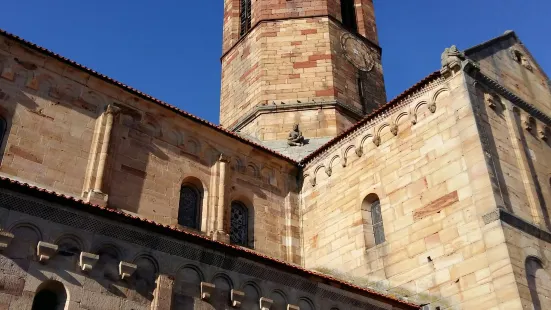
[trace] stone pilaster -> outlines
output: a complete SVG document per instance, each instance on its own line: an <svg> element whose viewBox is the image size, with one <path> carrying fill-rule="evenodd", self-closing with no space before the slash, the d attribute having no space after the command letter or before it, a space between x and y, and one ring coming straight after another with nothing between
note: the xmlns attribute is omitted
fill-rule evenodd
<svg viewBox="0 0 551 310"><path fill-rule="evenodd" d="M94 142L91 166L89 167L88 172L90 176L95 175L94 186L87 191L88 197L87 196L89 202L105 206L107 204L108 196L104 191L103 187L106 164L108 158L111 135L115 116L119 109L110 104L107 107L104 113L98 121L101 123L98 134ZM91 177L87 177L89 185L90 187L92 178Z"/></svg>
<svg viewBox="0 0 551 310"><path fill-rule="evenodd" d="M172 307L172 299L174 282L174 278L167 275L162 274L157 277L156 283L156 287L153 294L154 298L152 302L151 310L170 310Z"/></svg>
<svg viewBox="0 0 551 310"><path fill-rule="evenodd" d="M225 242L229 242L229 237L228 233L224 230L225 217L227 204L228 190L227 181L229 173L229 158L221 153L218 163L219 167L219 177L218 196L218 200L216 216L216 228L215 232L213 236L214 240Z"/></svg>

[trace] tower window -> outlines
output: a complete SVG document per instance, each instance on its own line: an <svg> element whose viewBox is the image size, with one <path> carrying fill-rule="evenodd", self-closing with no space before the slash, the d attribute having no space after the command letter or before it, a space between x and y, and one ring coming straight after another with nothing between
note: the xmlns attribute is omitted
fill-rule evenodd
<svg viewBox="0 0 551 310"><path fill-rule="evenodd" d="M180 194L180 198L178 216L178 224L190 228L195 229L199 229L200 225L200 218L199 214L201 198L201 193L193 186L184 184L181 188Z"/></svg>
<svg viewBox="0 0 551 310"><path fill-rule="evenodd" d="M355 10L354 3L355 0L341 0L341 8L342 22L345 28L353 32L357 32L357 25L356 14Z"/></svg>
<svg viewBox="0 0 551 310"><path fill-rule="evenodd" d="M251 28L251 0L241 0L240 3L240 36L242 36L246 34Z"/></svg>
<svg viewBox="0 0 551 310"><path fill-rule="evenodd" d="M249 221L249 216L247 207L242 203L237 201L233 201L231 205L231 216L230 239L231 243L236 245L247 246L249 245L248 239Z"/></svg>

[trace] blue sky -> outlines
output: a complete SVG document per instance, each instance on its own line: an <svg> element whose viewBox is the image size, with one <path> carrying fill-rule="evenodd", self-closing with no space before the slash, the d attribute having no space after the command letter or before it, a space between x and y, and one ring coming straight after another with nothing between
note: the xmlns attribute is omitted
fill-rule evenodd
<svg viewBox="0 0 551 310"><path fill-rule="evenodd" d="M137 0L102 0L86 1L64 0L3 0L0 27L129 85L218 124L219 104L221 40L223 0L159 0L155 1ZM499 35L509 29L514 29L547 73L551 75L551 40L548 35L551 28L551 0L473 0L451 1L427 0L375 0L380 42L383 49L383 66L388 97L392 98L439 67L441 53L445 47L455 44L462 50Z"/></svg>

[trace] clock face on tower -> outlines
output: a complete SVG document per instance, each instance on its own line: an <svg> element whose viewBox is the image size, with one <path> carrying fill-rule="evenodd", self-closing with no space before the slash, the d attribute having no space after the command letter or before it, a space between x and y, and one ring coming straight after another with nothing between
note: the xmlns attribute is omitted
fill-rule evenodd
<svg viewBox="0 0 551 310"><path fill-rule="evenodd" d="M341 37L341 43L344 53L345 57L357 68L362 71L366 71L367 72L372 70L374 66L374 62L372 57L371 50L367 47L365 43L358 38L353 35L349 33L344 33Z"/></svg>

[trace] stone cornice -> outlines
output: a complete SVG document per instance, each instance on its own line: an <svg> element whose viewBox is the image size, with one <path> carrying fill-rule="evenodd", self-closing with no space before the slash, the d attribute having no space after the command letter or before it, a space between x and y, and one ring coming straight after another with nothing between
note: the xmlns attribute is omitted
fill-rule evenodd
<svg viewBox="0 0 551 310"><path fill-rule="evenodd" d="M551 243L551 233L538 227L531 223L521 218L514 214L508 212L502 208L498 208L482 216L483 220L486 225L498 220L511 226L521 231L546 242Z"/></svg>
<svg viewBox="0 0 551 310"><path fill-rule="evenodd" d="M253 110L237 121L234 125L228 129L232 131L238 131L253 121L262 114L292 111L306 110L335 108L346 113L348 115L357 120L361 119L363 115L362 111L351 106L335 101L326 101L322 102L310 102L286 104L269 104L256 106Z"/></svg>

